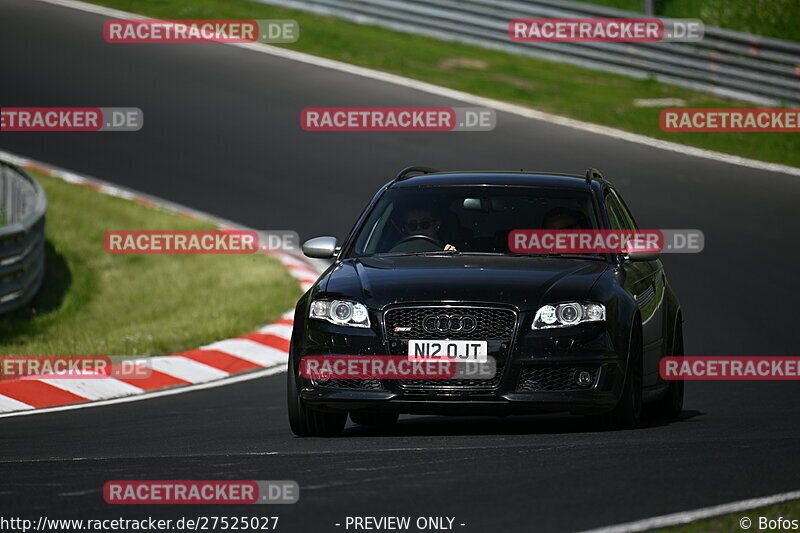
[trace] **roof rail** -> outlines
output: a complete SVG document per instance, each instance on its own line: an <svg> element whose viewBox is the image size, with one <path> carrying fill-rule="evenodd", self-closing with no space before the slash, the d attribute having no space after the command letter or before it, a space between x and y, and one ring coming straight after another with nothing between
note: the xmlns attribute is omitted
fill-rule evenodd
<svg viewBox="0 0 800 533"><path fill-rule="evenodd" d="M594 168L587 168L585 172L585 177L587 185L594 179L604 179L602 173L598 170Z"/></svg>
<svg viewBox="0 0 800 533"><path fill-rule="evenodd" d="M429 167L423 166L413 166L402 169L396 176L393 181L401 181L410 177L409 174L414 173L420 173L425 174L430 173L439 172L439 170Z"/></svg>

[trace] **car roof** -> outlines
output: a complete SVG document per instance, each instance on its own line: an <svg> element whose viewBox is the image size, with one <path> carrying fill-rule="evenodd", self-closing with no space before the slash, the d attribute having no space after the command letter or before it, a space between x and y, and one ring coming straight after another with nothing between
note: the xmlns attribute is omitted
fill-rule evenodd
<svg viewBox="0 0 800 533"><path fill-rule="evenodd" d="M555 173L543 173L519 171L450 171L421 174L402 178L391 183L390 188L409 188L435 186L479 185L494 186L527 186L582 190L587 190L586 177L578 175ZM595 178L591 181L606 184L604 180Z"/></svg>

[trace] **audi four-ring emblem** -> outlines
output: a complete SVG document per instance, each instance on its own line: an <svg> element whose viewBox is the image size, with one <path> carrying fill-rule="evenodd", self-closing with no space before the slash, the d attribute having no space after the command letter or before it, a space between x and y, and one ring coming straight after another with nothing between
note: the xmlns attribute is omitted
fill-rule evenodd
<svg viewBox="0 0 800 533"><path fill-rule="evenodd" d="M422 327L426 332L433 333L469 333L475 330L477 326L477 322L474 317L467 315L449 315L442 314L438 315L429 315L424 318L422 322Z"/></svg>

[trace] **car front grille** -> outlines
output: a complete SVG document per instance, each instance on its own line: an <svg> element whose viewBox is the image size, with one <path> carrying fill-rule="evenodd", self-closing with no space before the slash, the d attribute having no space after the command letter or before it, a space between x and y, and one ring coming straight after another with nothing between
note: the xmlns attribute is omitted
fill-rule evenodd
<svg viewBox="0 0 800 533"><path fill-rule="evenodd" d="M490 379L443 379L439 380L427 379L418 379L400 380L401 387L409 389L448 388L448 387L459 388L494 388L499 385L501 378L501 373L499 369L495 376Z"/></svg>
<svg viewBox="0 0 800 533"><path fill-rule="evenodd" d="M517 388L518 392L551 392L588 390L596 382L599 371L597 367L576 367L561 365L549 365L526 368L521 370ZM576 376L579 371L589 371L592 377L591 385L581 386L576 383Z"/></svg>
<svg viewBox="0 0 800 533"><path fill-rule="evenodd" d="M386 330L389 338L400 339L503 339L511 340L516 322L516 313L506 309L471 307L407 307L392 309L386 312L385 319ZM474 330L469 332L460 332L456 331L443 333L432 331L425 331L422 325L425 318L431 315L442 316L456 316L469 317L475 320L476 326Z"/></svg>
<svg viewBox="0 0 800 533"><path fill-rule="evenodd" d="M385 390L380 379L327 379L329 380L312 379L313 385L320 387L333 389L356 390Z"/></svg>
<svg viewBox="0 0 800 533"><path fill-rule="evenodd" d="M408 339L487 340L488 355L496 360L496 375L489 379L413 379L396 381L400 388L407 391L413 390L452 389L475 389L482 390L493 389L499 386L514 337L517 319L517 312L502 308L470 306L412 306L390 309L385 313L384 324L390 348L390 355L408 355ZM423 329L423 321L432 315L439 317L468 317L475 320L475 328L470 332L457 331L437 332Z"/></svg>

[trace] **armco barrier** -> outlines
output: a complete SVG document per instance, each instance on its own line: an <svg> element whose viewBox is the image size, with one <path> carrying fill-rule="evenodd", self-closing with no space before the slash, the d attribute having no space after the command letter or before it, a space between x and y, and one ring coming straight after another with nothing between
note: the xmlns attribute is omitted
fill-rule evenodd
<svg viewBox="0 0 800 533"><path fill-rule="evenodd" d="M643 43L550 43L546 42L532 43L512 42L508 35L508 22L516 18L629 18L646 16L639 13L562 0L257 0L263 3L301 9L367 24L500 50L517 54L560 61L598 70L614 72L638 78L652 77L662 82L763 105L800 105L800 43L770 38L708 26L702 42L689 44L669 42Z"/></svg>
<svg viewBox="0 0 800 533"><path fill-rule="evenodd" d="M41 285L45 268L44 228L47 203L45 192L39 184L24 171L12 165L0 161L0 314L13 310L30 301Z"/></svg>

